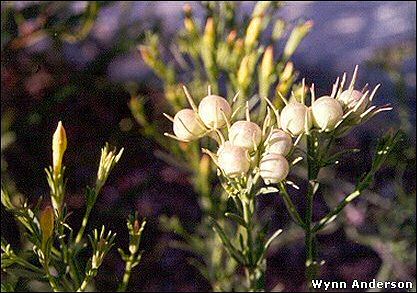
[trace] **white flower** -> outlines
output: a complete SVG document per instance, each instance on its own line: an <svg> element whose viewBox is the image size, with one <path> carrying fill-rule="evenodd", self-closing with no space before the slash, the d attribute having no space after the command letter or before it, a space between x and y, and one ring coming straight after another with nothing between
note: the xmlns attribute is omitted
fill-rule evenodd
<svg viewBox="0 0 417 293"><path fill-rule="evenodd" d="M293 142L291 136L287 133L280 129L274 129L271 134L268 140L266 149L267 153L278 154L284 156L288 155L288 154L293 146Z"/></svg>
<svg viewBox="0 0 417 293"><path fill-rule="evenodd" d="M260 127L255 123L248 121L237 121L230 127L229 132L229 140L233 145L242 147L250 151L254 150L255 146L256 146L260 143L262 136L262 131Z"/></svg>
<svg viewBox="0 0 417 293"><path fill-rule="evenodd" d="M315 101L312 105L312 110L314 125L319 128L323 130L332 130L338 122L342 119L343 115L343 109L339 101L335 99L328 96L323 96Z"/></svg>
<svg viewBox="0 0 417 293"><path fill-rule="evenodd" d="M250 162L248 152L245 148L237 146L232 145L228 140L220 148L218 152L218 163L219 167L223 170L226 175L232 178L234 177L238 177L245 173L249 170L250 166Z"/></svg>
<svg viewBox="0 0 417 293"><path fill-rule="evenodd" d="M262 177L266 184L277 183L283 181L287 176L289 172L289 164L284 156L277 154L272 153L265 155L262 159L260 163L260 176Z"/></svg>
<svg viewBox="0 0 417 293"><path fill-rule="evenodd" d="M191 109L182 109L174 116L173 129L175 135L180 139L186 141L191 141L199 138L206 131L203 126L201 122L198 121L198 117L196 113Z"/></svg>
<svg viewBox="0 0 417 293"><path fill-rule="evenodd" d="M288 132L293 135L299 135L305 131L305 125L309 128L311 127L311 120L308 114L308 107L301 103L297 102L291 102L285 106L281 112L280 117L281 126L284 131ZM306 121L306 116L307 118L307 124Z"/></svg>
<svg viewBox="0 0 417 293"><path fill-rule="evenodd" d="M367 106L367 101L361 101L363 95L360 91L356 90L348 90L350 89L343 91L340 95L338 99L344 106L348 111L356 107L359 102L361 102L356 112L356 113L360 115L361 114L366 110Z"/></svg>
<svg viewBox="0 0 417 293"><path fill-rule="evenodd" d="M226 125L226 119L230 119L232 111L230 106L226 99L222 97L215 95L209 95L204 98L201 101L198 108L198 112L201 119L207 127L212 128L220 128Z"/></svg>

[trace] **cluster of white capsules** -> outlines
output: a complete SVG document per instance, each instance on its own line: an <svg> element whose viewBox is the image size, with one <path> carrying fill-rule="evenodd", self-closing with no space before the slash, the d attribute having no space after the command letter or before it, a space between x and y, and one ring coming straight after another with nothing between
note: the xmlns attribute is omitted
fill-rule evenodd
<svg viewBox="0 0 417 293"><path fill-rule="evenodd" d="M209 136L217 141L219 146L216 153L203 149L205 153L209 154L223 175L230 179L238 179L246 176L250 171L256 170L266 183L277 183L285 180L289 172L289 164L286 158L293 146L292 137L280 129L272 127L270 111L269 107L262 130L259 125L251 121L248 106L246 104L246 119L232 122L240 109L236 109L232 114L232 107L225 98L216 95L212 95L209 87L209 94L202 99L198 107L186 88L183 87L191 108L181 110L173 117L163 114L173 122L173 130L175 135L165 133L165 135L184 142L189 142L205 136ZM237 99L237 94L233 100Z"/></svg>
<svg viewBox="0 0 417 293"><path fill-rule="evenodd" d="M246 119L236 121L231 124L240 109L236 109L232 114L232 107L225 98L211 94L210 87L208 95L202 99L198 108L185 86L184 90L192 109L182 109L173 117L163 114L173 122L173 130L175 135L164 133L168 136L184 142L189 142L207 136L216 140L219 146L216 153L203 149L205 153L209 154L221 172L226 178L233 179L245 178L246 175L257 173L267 184L283 182L289 173L290 165L294 165L301 158L298 158L289 165L288 158L295 146L304 134L308 134L312 131L325 132L333 131L334 136L340 136L356 125L368 119L377 113L392 109L387 105L379 108L370 105L379 85L370 93L366 88L362 91L355 90L354 86L358 67L356 67L349 87L345 91L346 73L340 83L337 78L330 96L322 96L316 100L314 90L314 83L311 87L311 106L306 105L304 96L301 97L301 102L295 101L289 102L281 96L286 105L280 113L266 97L265 99L268 104L267 111L262 128L250 120L249 108L246 104ZM237 94L233 100L237 99ZM295 143L292 138L296 138Z"/></svg>
<svg viewBox="0 0 417 293"><path fill-rule="evenodd" d="M330 96L326 95L316 99L314 89L314 84L310 87L311 93L311 107L305 106L305 101L302 96L301 102L287 102L287 100L283 99L286 104L280 114L280 122L282 129L296 136L314 129L320 132L329 132L334 131L336 136L341 136L354 126L364 122L378 113L383 111L387 111L393 109L388 105L378 107L371 104L376 92L380 85L377 85L371 93L367 88L367 84L360 92L354 88L357 76L358 66L356 66L354 72L351 82L348 88L344 89L346 78L345 72L341 80L337 78Z"/></svg>

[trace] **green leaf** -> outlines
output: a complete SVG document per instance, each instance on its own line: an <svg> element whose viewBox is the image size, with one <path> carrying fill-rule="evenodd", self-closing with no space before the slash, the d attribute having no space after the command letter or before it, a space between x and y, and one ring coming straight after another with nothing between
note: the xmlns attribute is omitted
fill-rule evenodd
<svg viewBox="0 0 417 293"><path fill-rule="evenodd" d="M226 212L225 214L225 218L226 217L237 223L246 228L247 226L243 218L238 215L237 215L233 213Z"/></svg>
<svg viewBox="0 0 417 293"><path fill-rule="evenodd" d="M371 170L362 176L362 177L356 185L355 190L344 198L339 204L316 224L313 229L313 233L322 230L327 224L336 219L337 216L342 212L346 205L347 205L361 195L361 193L371 185L374 179L376 172L380 169L396 147L403 141L404 135L400 130L395 133L389 132L379 140L375 153L372 164Z"/></svg>
<svg viewBox="0 0 417 293"><path fill-rule="evenodd" d="M375 175L378 170L382 167L385 162L393 152L398 145L405 139L405 134L401 131L397 131L394 135L391 131L379 139L375 152L373 159L371 170L363 175L356 186L356 190L360 192L364 190L369 187L372 183Z"/></svg>
<svg viewBox="0 0 417 293"><path fill-rule="evenodd" d="M20 268L9 268L5 270L8 274L15 276L13 277L29 279L41 280L46 276L43 274L37 273L32 271Z"/></svg>
<svg viewBox="0 0 417 293"><path fill-rule="evenodd" d="M9 283L3 283L2 281L1 286L1 292L15 292L15 290L13 284Z"/></svg>
<svg viewBox="0 0 417 293"><path fill-rule="evenodd" d="M218 224L218 223L213 220L212 222L212 226L213 230L217 233L221 240L227 252L239 263L243 265L247 263L242 253L235 248L231 243L229 239L226 235L223 229Z"/></svg>
<svg viewBox="0 0 417 293"><path fill-rule="evenodd" d="M280 235L283 231L284 230L280 229L276 231L267 241L264 246L265 250L267 250L272 243L275 238Z"/></svg>
<svg viewBox="0 0 417 293"><path fill-rule="evenodd" d="M128 255L122 250L124 249L118 248L118 251L122 259L122 260L126 262L128 259Z"/></svg>
<svg viewBox="0 0 417 293"><path fill-rule="evenodd" d="M275 239L277 237L281 234L283 230L281 229L280 229L273 233L273 234L265 243L263 246L262 253L258 256L257 261L258 264L260 264L263 260L264 259L269 248L272 243Z"/></svg>
<svg viewBox="0 0 417 293"><path fill-rule="evenodd" d="M88 186L87 185L85 196L86 196L87 208L88 209L92 209L93 205L95 204L97 197L97 192L96 194L95 189Z"/></svg>
<svg viewBox="0 0 417 293"><path fill-rule="evenodd" d="M187 258L187 262L192 266L196 268L203 276L204 277L208 280L210 280L210 276L208 271L207 268L206 264L205 264L194 258Z"/></svg>
<svg viewBox="0 0 417 293"><path fill-rule="evenodd" d="M280 190L274 187L270 186L271 187L265 187L260 189L256 194L256 196L263 194L276 193L280 192L278 191Z"/></svg>
<svg viewBox="0 0 417 293"><path fill-rule="evenodd" d="M343 150L334 154L330 156L322 163L322 167L324 167L332 165L337 164L344 155L357 153L361 150L359 149L346 149L348 150Z"/></svg>

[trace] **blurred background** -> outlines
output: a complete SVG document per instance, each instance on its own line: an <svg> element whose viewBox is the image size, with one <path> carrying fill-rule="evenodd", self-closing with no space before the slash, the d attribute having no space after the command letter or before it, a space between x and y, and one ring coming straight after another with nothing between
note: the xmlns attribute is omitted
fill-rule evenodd
<svg viewBox="0 0 417 293"><path fill-rule="evenodd" d="M203 8L199 2L79 1L63 2L1 1L1 64L1 159L2 181L18 196L25 196L32 202L49 193L44 171L51 160L51 138L58 121L62 120L67 131L68 145L65 161L68 186L66 201L72 213L68 221L79 227L84 209L84 187L94 183L101 147L106 142L126 149L122 159L111 175L95 207L90 225L94 227L104 223L118 234L117 246L127 247L126 216L134 209L149 220L142 241L143 261L134 271L129 288L133 291L197 291L210 290L210 284L188 261L190 254L166 244L176 236L161 229L159 219L162 215L178 216L184 226L191 227L200 221L201 215L198 202L192 187L186 176L154 154L162 147L140 133L141 128L129 109L132 88L147 99L147 109L155 120L163 119L157 104L163 95L162 84L140 58L137 47L144 39L144 32L149 29L160 32L168 39L183 25L183 7L186 2L191 5L197 19L203 17ZM341 140L340 146L358 147L363 151L354 155L327 175L338 179L327 186L327 196L317 203L317 217L325 214L325 202L333 202L352 188L356 178L367 169L376 139L391 128L403 130L408 137L393 160L379 173L371 190L345 210L345 220L320 237L322 257L328 261L321 272L324 280L370 280L374 278L415 282L416 236L415 197L416 65L415 52L416 30L416 3L412 1L347 2L287 1L277 14L289 22L302 18L313 20L314 27L292 58L295 66L309 82L314 81L318 92L323 93L343 71L351 72L357 63L360 67L358 84L382 85L376 100L377 104L392 103L394 111L379 116ZM294 232L272 250L268 257L267 290L301 290L304 280L304 261L302 236ZM124 264L113 248L96 278L96 288L101 291L113 290L123 273ZM281 213L270 217L274 227L288 228L291 219L284 212L282 200L264 197L261 204ZM18 228L11 216L1 210L2 235L16 248L23 242L16 235ZM252 10L254 2L248 1L240 3L242 13ZM33 284L21 283L18 290L33 290ZM160 133L171 130L167 123Z"/></svg>

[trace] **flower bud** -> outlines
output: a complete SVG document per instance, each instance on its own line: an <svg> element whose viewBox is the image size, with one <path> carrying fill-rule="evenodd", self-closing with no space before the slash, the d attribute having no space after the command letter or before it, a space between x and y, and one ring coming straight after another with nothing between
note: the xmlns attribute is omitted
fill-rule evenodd
<svg viewBox="0 0 417 293"><path fill-rule="evenodd" d="M136 236L138 234L141 226L138 220L136 219L133 224L133 232Z"/></svg>
<svg viewBox="0 0 417 293"><path fill-rule="evenodd" d="M310 31L312 29L313 23L312 21L307 21L304 23L298 24L292 31L285 46L283 56L284 60L288 60L293 54L301 42Z"/></svg>
<svg viewBox="0 0 417 293"><path fill-rule="evenodd" d="M235 41L232 53L232 57L236 56L240 56L242 54L243 50L243 40L240 38L239 38Z"/></svg>
<svg viewBox="0 0 417 293"><path fill-rule="evenodd" d="M197 31L195 23L194 23L193 19L187 17L187 18L184 19L184 26L188 33L189 32L191 34L195 34Z"/></svg>
<svg viewBox="0 0 417 293"><path fill-rule="evenodd" d="M280 19L278 19L275 23L273 29L272 35L272 39L275 41L279 40L284 35L286 27L286 23L284 20Z"/></svg>
<svg viewBox="0 0 417 293"><path fill-rule="evenodd" d="M283 70L280 75L280 81L286 81L290 79L294 74L295 73L294 66L293 62L287 62Z"/></svg>
<svg viewBox="0 0 417 293"><path fill-rule="evenodd" d="M232 30L227 37L227 40L226 41L228 45L232 45L234 43L237 36L237 34L236 30Z"/></svg>
<svg viewBox="0 0 417 293"><path fill-rule="evenodd" d="M190 4L186 3L183 7L183 11L186 17L191 17L192 15L192 6Z"/></svg>
<svg viewBox="0 0 417 293"><path fill-rule="evenodd" d="M116 149L111 150L109 145L106 142L105 146L101 150L101 155L98 169L97 174L95 191L97 195L101 189L104 185L107 179L109 174L114 167L118 162L120 159L122 155L124 150L123 148L117 153L116 154Z"/></svg>
<svg viewBox="0 0 417 293"><path fill-rule="evenodd" d="M214 48L215 41L216 37L216 31L215 24L213 18L208 18L206 24L204 33L203 38L203 44L209 48Z"/></svg>
<svg viewBox="0 0 417 293"><path fill-rule="evenodd" d="M348 111L354 108L360 101L363 96L363 95L360 91L356 90L344 90L340 95L338 99ZM367 106L367 105L366 101L363 101L361 105L359 107L356 113L361 114L366 110Z"/></svg>
<svg viewBox="0 0 417 293"><path fill-rule="evenodd" d="M39 222L42 233L42 239L43 243L47 243L45 242L53 235L54 227L54 212L52 207L51 206L47 206L46 208L41 211Z"/></svg>
<svg viewBox="0 0 417 293"><path fill-rule="evenodd" d="M62 162L63 156L67 147L67 141L66 132L63 126L61 121L59 121L57 128L53 136L52 144L53 158L53 166L54 174L57 175L59 174L62 168Z"/></svg>
<svg viewBox="0 0 417 293"><path fill-rule="evenodd" d="M261 76L265 79L271 75L272 74L273 74L274 69L274 65L273 48L271 44L270 46L268 46L263 55L262 61L261 64L261 70L260 72Z"/></svg>
<svg viewBox="0 0 417 293"><path fill-rule="evenodd" d="M248 171L250 167L250 162L248 154L248 151L244 148L237 146L232 145L230 142L225 142L220 148L218 152L218 163L219 167L223 170L226 175L232 178L240 176Z"/></svg>
<svg viewBox="0 0 417 293"><path fill-rule="evenodd" d="M288 162L284 156L275 153L271 153L266 155L261 159L260 166L260 176L262 177L266 184L277 183L283 181L287 176L289 172L289 166Z"/></svg>
<svg viewBox="0 0 417 293"><path fill-rule="evenodd" d="M283 108L281 112L280 117L281 126L284 131L288 132L293 135L299 135L305 131L305 123L306 115L308 120L307 123L307 127L310 128L312 123L310 118L308 114L308 107L301 103L297 102L291 102Z"/></svg>
<svg viewBox="0 0 417 293"><path fill-rule="evenodd" d="M271 134L268 140L266 151L271 154L278 154L284 156L288 155L293 146L293 144L291 136L287 133L280 129L274 129Z"/></svg>
<svg viewBox="0 0 417 293"><path fill-rule="evenodd" d="M152 51L150 47L142 45L139 46L139 51L141 56L143 60L149 67L154 68L155 66L155 61L154 54L152 54Z"/></svg>
<svg viewBox="0 0 417 293"><path fill-rule="evenodd" d="M199 166L199 171L202 177L207 178L209 177L211 167L210 164L211 161L209 156L205 154L203 154L200 161Z"/></svg>
<svg viewBox="0 0 417 293"><path fill-rule="evenodd" d="M199 115L201 119L207 127L212 128L220 128L226 125L226 119L230 119L232 111L230 106L226 99L222 97L215 95L209 95L202 99L199 105L198 110Z"/></svg>
<svg viewBox="0 0 417 293"><path fill-rule="evenodd" d="M174 116L173 129L174 134L180 139L186 141L190 141L198 139L205 131L204 127L202 125L198 120L197 114L191 109L182 109Z"/></svg>
<svg viewBox="0 0 417 293"><path fill-rule="evenodd" d="M341 104L335 99L328 96L323 96L315 101L312 105L312 110L314 125L319 128L322 129L332 130L338 122L342 119L343 115L343 110Z"/></svg>
<svg viewBox="0 0 417 293"><path fill-rule="evenodd" d="M242 147L250 151L254 150L255 146L256 146L260 143L262 136L262 131L260 127L256 123L248 121L237 121L230 127L229 132L229 139L232 144L236 146Z"/></svg>
<svg viewBox="0 0 417 293"><path fill-rule="evenodd" d="M274 63L273 49L272 45L271 45L266 48L266 49L263 55L263 56L260 67L259 74L259 95L263 97L264 97L268 96L271 84L275 81L276 77L277 76L273 76L275 68ZM265 111L263 110L260 112L262 113Z"/></svg>
<svg viewBox="0 0 417 293"><path fill-rule="evenodd" d="M245 42L245 47L249 49L251 49L256 43L257 42L262 29L263 20L263 16L255 16L250 22L248 26L246 31Z"/></svg>
<svg viewBox="0 0 417 293"><path fill-rule="evenodd" d="M243 87L250 82L250 58L248 55L244 57L241 62L237 73L237 81L239 85Z"/></svg>
<svg viewBox="0 0 417 293"><path fill-rule="evenodd" d="M256 4L253 9L252 16L252 17L256 17L265 15L268 11L272 7L273 3L272 1L257 1Z"/></svg>

